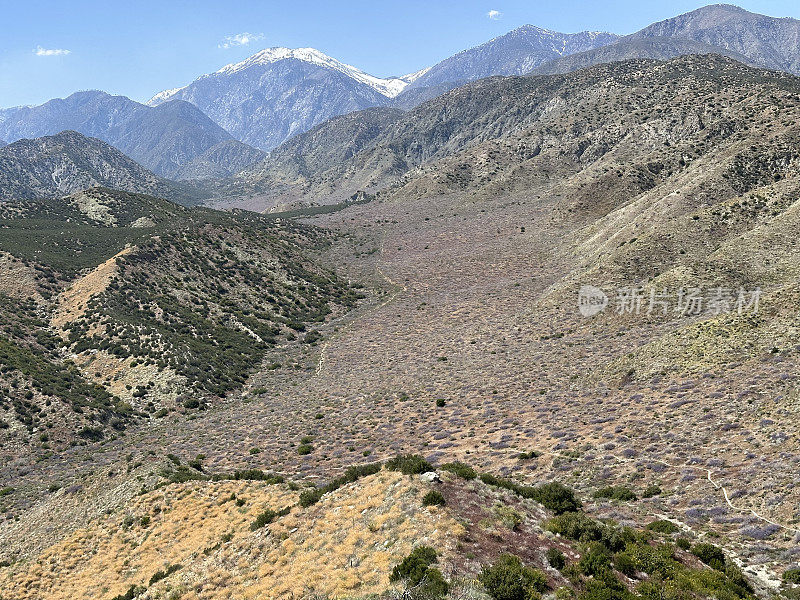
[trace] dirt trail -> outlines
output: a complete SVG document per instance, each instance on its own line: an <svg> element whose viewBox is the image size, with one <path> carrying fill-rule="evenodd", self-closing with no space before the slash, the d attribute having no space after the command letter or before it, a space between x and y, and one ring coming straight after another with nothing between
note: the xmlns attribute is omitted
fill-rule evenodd
<svg viewBox="0 0 800 600"><path fill-rule="evenodd" d="M77 280L58 297L58 305L51 319L51 326L60 329L84 315L89 301L93 296L105 291L117 272L117 259L131 252L134 247L127 247L101 264L90 272Z"/></svg>

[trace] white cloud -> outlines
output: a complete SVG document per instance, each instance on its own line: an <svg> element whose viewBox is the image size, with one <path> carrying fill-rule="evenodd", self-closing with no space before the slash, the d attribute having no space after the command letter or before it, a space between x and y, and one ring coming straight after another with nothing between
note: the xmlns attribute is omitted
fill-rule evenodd
<svg viewBox="0 0 800 600"><path fill-rule="evenodd" d="M502 18L503 13L497 10L491 10L485 15L491 20L498 20Z"/></svg>
<svg viewBox="0 0 800 600"><path fill-rule="evenodd" d="M41 46L37 46L34 52L37 56L60 56L67 55L71 53L71 51L66 49L46 49Z"/></svg>
<svg viewBox="0 0 800 600"><path fill-rule="evenodd" d="M264 34L254 34L246 32L241 33L225 37L223 41L218 46L219 48L228 49L232 47L245 46L253 42L264 39Z"/></svg>

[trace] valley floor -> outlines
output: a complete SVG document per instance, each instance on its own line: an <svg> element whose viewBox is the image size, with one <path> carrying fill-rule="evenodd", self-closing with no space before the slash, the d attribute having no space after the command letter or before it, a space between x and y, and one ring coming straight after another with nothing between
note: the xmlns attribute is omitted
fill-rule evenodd
<svg viewBox="0 0 800 600"><path fill-rule="evenodd" d="M309 220L343 234L325 258L376 289L370 301L326 328L324 341L289 355L278 349L247 385L244 393L189 420L172 416L146 430L133 431L89 454L81 447L33 466L27 473L9 464L4 473L16 488L74 481L99 491L93 504L66 499L39 503L0 527L0 545L20 557L33 556L72 528L133 495L142 484L131 477L167 452L187 460L202 453L207 471L252 467L274 470L294 480L323 481L350 465L414 451L436 464L456 460L531 483L559 479L587 497L598 487L622 482L638 488L657 483L664 494L625 505L601 501L590 505L593 514L632 523L665 517L710 537L737 555L747 573L773 589L783 568L798 559L800 536L796 401L793 389L797 357L773 356L692 372L679 370L641 379L616 376L615 361L679 324L645 319L619 320L612 314L588 321L577 312L576 288L558 292L572 264L568 240L576 233L557 218L546 194L533 193L482 202L456 195L409 201L382 200ZM301 456L297 450L304 435L313 438L311 452ZM127 454L146 465L125 470ZM520 453L533 451L537 456L520 459Z"/></svg>

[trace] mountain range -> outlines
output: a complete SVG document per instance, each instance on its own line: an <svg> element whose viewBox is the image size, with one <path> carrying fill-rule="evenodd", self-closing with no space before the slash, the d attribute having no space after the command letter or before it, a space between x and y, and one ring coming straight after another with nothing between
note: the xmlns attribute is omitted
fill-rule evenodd
<svg viewBox="0 0 800 600"><path fill-rule="evenodd" d="M169 181L157 176L115 148L99 139L87 137L74 131L64 131L58 134L31 139L23 139L0 148L0 201L15 199L49 198L61 196L96 186L103 186L131 192L146 193L177 201L188 202L202 198L203 194L189 186Z"/></svg>
<svg viewBox="0 0 800 600"><path fill-rule="evenodd" d="M109 143L160 176L176 179L199 178L230 175L263 157L263 153L238 141L190 103L181 101L168 102L156 107L149 107L122 96L113 96L100 91L76 92L65 99L55 99L39 106L13 108L0 110L0 138L11 142L26 138L33 138L52 135L67 130L73 130Z"/></svg>
<svg viewBox="0 0 800 600"><path fill-rule="evenodd" d="M185 86L156 94L146 105L99 91L78 92L64 99L52 100L40 106L0 109L0 138L9 142L72 130L106 141L159 176L179 180L223 179L245 171L244 179L254 181L253 172L280 174L283 182L293 174L305 177L314 159L308 155L307 142L280 146L299 134L327 124L332 118L376 107L410 110L468 82L491 76L537 75L563 73L603 63L640 58L664 60L687 54L721 54L746 64L797 73L800 68L800 21L762 16L731 5L712 5L654 24L626 37L604 32L559 33L527 25L406 76L378 78L311 48L270 48L199 78ZM375 116L397 113L369 113L361 125L356 117L329 124L336 129L353 122L360 130L351 147L358 147L376 128ZM223 193L236 193L235 186L222 184ZM294 154L294 165L287 170L286 157ZM275 157L265 157L265 151L274 151ZM269 177L256 186L262 190Z"/></svg>

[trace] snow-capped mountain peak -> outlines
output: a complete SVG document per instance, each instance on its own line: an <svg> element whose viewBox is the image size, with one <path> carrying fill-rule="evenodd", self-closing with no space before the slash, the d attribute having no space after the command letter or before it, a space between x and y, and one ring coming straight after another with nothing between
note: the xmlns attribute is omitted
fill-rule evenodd
<svg viewBox="0 0 800 600"><path fill-rule="evenodd" d="M408 83L401 78L381 78L370 75L353 66L341 62L313 48L299 48L293 49L282 47L274 47L265 49L240 62L227 65L218 70L216 74L232 74L256 65L265 65L285 60L294 59L309 63L340 72L355 80L367 85L387 97L392 98L398 95Z"/></svg>
<svg viewBox="0 0 800 600"><path fill-rule="evenodd" d="M370 75L353 66L341 62L313 48L299 48L273 47L262 50L240 62L228 64L211 74L202 76L200 79L218 76L228 76L255 66L263 66L286 60L297 60L339 72L358 82L368 86L387 98L395 98L412 81L423 74L425 70L402 77L381 78ZM187 86L161 91L152 97L147 104L152 106L165 102L173 97Z"/></svg>

